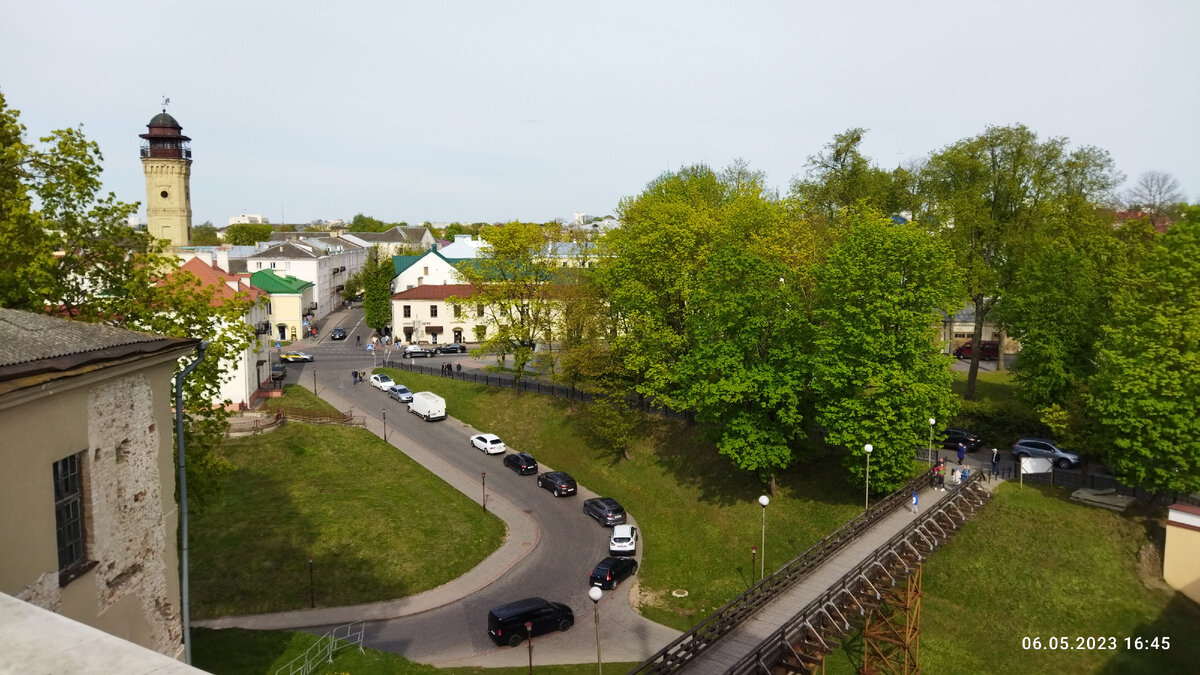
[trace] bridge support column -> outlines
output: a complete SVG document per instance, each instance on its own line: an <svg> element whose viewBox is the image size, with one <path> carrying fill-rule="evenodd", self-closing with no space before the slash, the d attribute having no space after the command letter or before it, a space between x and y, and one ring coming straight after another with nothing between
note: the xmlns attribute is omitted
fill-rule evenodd
<svg viewBox="0 0 1200 675"><path fill-rule="evenodd" d="M864 658L861 673L871 675L881 673L915 675L920 672L919 661L919 646L922 581L922 566L919 562L907 577L905 586L895 586L883 591L882 602L867 615L863 631Z"/></svg>

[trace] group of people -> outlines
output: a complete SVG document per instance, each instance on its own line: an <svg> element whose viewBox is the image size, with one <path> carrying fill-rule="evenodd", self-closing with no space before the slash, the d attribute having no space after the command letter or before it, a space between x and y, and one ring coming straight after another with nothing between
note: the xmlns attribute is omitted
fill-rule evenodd
<svg viewBox="0 0 1200 675"><path fill-rule="evenodd" d="M461 373L462 368L461 364L455 364L453 365L448 362L441 363L440 372L442 376L452 375L456 372Z"/></svg>
<svg viewBox="0 0 1200 675"><path fill-rule="evenodd" d="M357 385L360 381L364 381L366 378L366 372L362 371L352 370L352 376L353 384Z"/></svg>

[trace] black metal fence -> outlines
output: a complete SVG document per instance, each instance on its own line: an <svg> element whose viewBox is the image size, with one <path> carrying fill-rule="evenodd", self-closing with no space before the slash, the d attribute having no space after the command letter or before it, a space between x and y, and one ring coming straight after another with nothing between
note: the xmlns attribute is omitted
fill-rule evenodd
<svg viewBox="0 0 1200 675"><path fill-rule="evenodd" d="M1022 478L1017 475L1018 469L1015 465L1001 470L998 475L1003 478L1072 489L1113 490L1116 494L1133 497L1144 503L1152 503L1158 500L1168 503L1179 502L1200 506L1200 499L1195 496L1172 493L1158 496L1139 487L1129 487L1118 481L1115 477L1099 474L1084 474L1078 471L1068 470L1055 470L1043 473L1026 473Z"/></svg>

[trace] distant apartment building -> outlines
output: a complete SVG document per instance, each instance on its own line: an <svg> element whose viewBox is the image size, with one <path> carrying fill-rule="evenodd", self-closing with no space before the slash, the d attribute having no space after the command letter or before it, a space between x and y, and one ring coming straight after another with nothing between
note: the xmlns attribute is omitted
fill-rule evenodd
<svg viewBox="0 0 1200 675"><path fill-rule="evenodd" d="M269 224L269 219L261 214L239 214L239 215L228 218L228 225L243 224Z"/></svg>

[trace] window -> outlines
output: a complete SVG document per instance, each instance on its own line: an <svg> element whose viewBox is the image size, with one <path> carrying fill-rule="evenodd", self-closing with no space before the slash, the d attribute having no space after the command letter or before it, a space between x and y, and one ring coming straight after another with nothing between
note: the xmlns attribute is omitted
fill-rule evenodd
<svg viewBox="0 0 1200 675"><path fill-rule="evenodd" d="M953 337L957 339L962 338L973 338L974 333L966 332L956 332Z"/></svg>
<svg viewBox="0 0 1200 675"><path fill-rule="evenodd" d="M477 325L474 328L475 340L478 342L482 342L486 339L487 326Z"/></svg>
<svg viewBox="0 0 1200 675"><path fill-rule="evenodd" d="M456 320L461 317L461 305L453 305L453 315Z"/></svg>
<svg viewBox="0 0 1200 675"><path fill-rule="evenodd" d="M438 309L437 305L430 305L430 318L437 318L438 314Z"/></svg>
<svg viewBox="0 0 1200 675"><path fill-rule="evenodd" d="M428 276L429 274L429 267L427 266L426 265L423 269L423 275Z"/></svg>
<svg viewBox="0 0 1200 675"><path fill-rule="evenodd" d="M477 306L477 317L481 317L480 318L484 317L484 305L480 304L478 305Z"/></svg>
<svg viewBox="0 0 1200 675"><path fill-rule="evenodd" d="M53 463L53 471L58 557L60 576L60 584L66 584L88 569L86 560L81 468L83 453L78 453Z"/></svg>
<svg viewBox="0 0 1200 675"><path fill-rule="evenodd" d="M411 318L411 305L403 305L403 318Z"/></svg>

